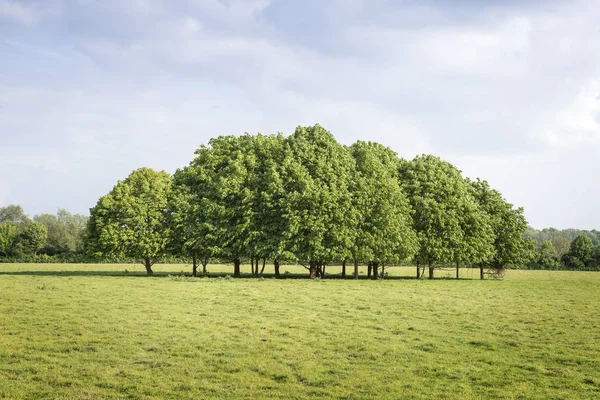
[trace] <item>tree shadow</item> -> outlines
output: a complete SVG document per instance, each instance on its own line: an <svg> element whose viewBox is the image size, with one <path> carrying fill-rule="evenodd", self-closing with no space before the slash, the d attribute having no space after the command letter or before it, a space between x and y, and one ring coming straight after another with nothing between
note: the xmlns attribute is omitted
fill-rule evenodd
<svg viewBox="0 0 600 400"><path fill-rule="evenodd" d="M42 276L47 277L51 276L70 277L90 276L91 277L97 276L116 277L147 277L146 273L142 271L135 272L115 271L105 271L89 270L91 271L75 270L49 271L35 270L30 271L0 271L0 276L4 275L9 276ZM159 273L154 273L154 276L161 277L166 277L170 275L169 273Z"/></svg>
<svg viewBox="0 0 600 400"><path fill-rule="evenodd" d="M145 271L120 271L114 270L110 271L92 270L62 270L58 271L48 270L22 270L20 271L0 271L0 276L35 276L50 277L54 276L59 277L82 277L86 276L93 277L147 277ZM191 272L154 271L152 278L183 277L188 277L193 278ZM329 274L324 277L318 279L323 280L374 280L366 275L359 275L357 279L353 276L342 277L340 274ZM288 279L295 280L309 280L308 273L282 273L279 279L284 280ZM261 276L254 276L249 273L242 273L238 279L275 279L275 273L265 273ZM233 278L233 274L228 272L210 272L206 276L198 275L197 278ZM416 279L415 277L403 276L389 276L382 280L403 280Z"/></svg>
<svg viewBox="0 0 600 400"><path fill-rule="evenodd" d="M103 270L39 270L17 271L0 271L0 276L29 276L52 277L127 277L134 278L147 277L146 272L142 269L138 271L130 271L126 269L121 271L115 270L101 271ZM345 277L339 274L326 274L326 276L317 279L331 281L337 280L358 281L387 281L410 280L417 280L416 276L400 275L395 275L387 276L382 279L374 279L366 275L359 275L357 278L352 275L346 275ZM244 279L276 279L275 273L265 273L261 276L255 276L250 273L242 273L240 277L234 278L232 272L222 271L217 272L210 272L205 276L200 274L194 278L201 279L221 278ZM189 278L193 278L191 271L162 271L158 270L153 273L153 278L184 277ZM308 273L297 273L285 272L280 274L279 280L309 280ZM440 276L433 280L457 280L455 277L448 277ZM458 280L474 280L474 278L462 277ZM418 278L424 280L429 279Z"/></svg>

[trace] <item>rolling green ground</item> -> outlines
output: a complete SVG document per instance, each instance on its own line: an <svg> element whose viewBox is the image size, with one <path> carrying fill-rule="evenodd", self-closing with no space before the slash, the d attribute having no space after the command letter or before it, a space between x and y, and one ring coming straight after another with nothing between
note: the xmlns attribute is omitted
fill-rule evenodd
<svg viewBox="0 0 600 400"><path fill-rule="evenodd" d="M64 265L0 264L0 398L286 398L391 398L500 398L549 399L600 398L600 273L511 271L504 281L391 279L382 281L269 279L186 278L169 276L189 267L156 265L157 278L141 278L142 266L124 265ZM391 274L412 277L413 269L398 269ZM477 271L461 271L465 278L478 278ZM282 267L282 271L301 272L297 267Z"/></svg>

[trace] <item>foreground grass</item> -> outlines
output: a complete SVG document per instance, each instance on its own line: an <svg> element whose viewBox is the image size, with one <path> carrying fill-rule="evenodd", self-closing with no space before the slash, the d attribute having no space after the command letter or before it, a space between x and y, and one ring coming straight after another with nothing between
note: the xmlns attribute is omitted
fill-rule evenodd
<svg viewBox="0 0 600 400"><path fill-rule="evenodd" d="M600 273L512 271L504 281L452 280L418 281L413 279L374 281L241 279L164 277L144 278L136 276L131 265L0 265L0 397L9 398L341 398L512 398L535 399L600 398ZM181 266L157 266L158 273L173 274L186 269ZM412 269L395 269L396 276L413 276Z"/></svg>

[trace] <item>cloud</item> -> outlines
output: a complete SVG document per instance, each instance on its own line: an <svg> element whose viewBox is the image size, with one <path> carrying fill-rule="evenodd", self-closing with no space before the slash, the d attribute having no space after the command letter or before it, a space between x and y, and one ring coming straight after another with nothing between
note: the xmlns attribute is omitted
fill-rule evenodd
<svg viewBox="0 0 600 400"><path fill-rule="evenodd" d="M0 0L0 22L2 20L21 25L30 26L51 18L55 18L61 14L63 7L62 1L58 0L43 0L24 2L13 0Z"/></svg>
<svg viewBox="0 0 600 400"><path fill-rule="evenodd" d="M525 215L531 225L539 229L551 226L561 228L598 229L599 224L597 208L594 199L600 196L600 187L590 178L597 169L597 155L600 151L600 144L595 143L584 149L557 148L547 152L541 153L506 156L458 156L448 157L448 160L462 169L464 174L472 178L480 177L489 181L491 186L498 189L508 201L525 209Z"/></svg>
<svg viewBox="0 0 600 400"><path fill-rule="evenodd" d="M600 102L599 98L600 88L600 79L596 79L584 83L576 96L558 112L552 124L543 131L543 137L548 144L554 147L561 148L576 148L582 146L586 146L592 143L600 143Z"/></svg>
<svg viewBox="0 0 600 400"><path fill-rule="evenodd" d="M569 174L574 165L588 169L594 166L581 158L599 145L600 45L597 40L599 11L594 1L556 2L465 2L449 6L447 2L342 1L188 0L177 2L158 0L116 1L0 1L0 19L10 22L0 26L0 133L3 176L9 176L10 201L24 202L41 178L55 186L46 188L54 202L82 213L132 169L143 165L171 171L188 163L198 145L219 134L291 132L299 124L321 123L347 145L356 140L375 140L391 147L407 159L424 152L433 152L463 167L470 176L481 176L503 191L511 201L527 206L527 216L537 224L600 225L600 214L582 202L576 206L592 215L587 221L572 212L566 217L549 205L540 206L539 193L554 193L553 202L569 208L570 193L553 192L558 184L545 176L549 169L558 181L568 179L571 190L583 184L593 194L600 185ZM76 202L62 194L75 187L83 189ZM30 201L30 209L52 212L39 202Z"/></svg>

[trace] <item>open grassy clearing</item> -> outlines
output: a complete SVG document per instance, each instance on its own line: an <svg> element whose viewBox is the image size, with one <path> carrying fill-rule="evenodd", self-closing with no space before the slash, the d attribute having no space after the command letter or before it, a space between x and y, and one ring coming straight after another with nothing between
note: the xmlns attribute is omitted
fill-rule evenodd
<svg viewBox="0 0 600 400"><path fill-rule="evenodd" d="M0 398L309 398L556 398L600 398L600 273L511 271L504 281L453 280L419 281L413 279L375 281L240 279L161 277L149 278L133 276L133 265L65 265L0 264ZM156 265L157 275L190 271L188 267ZM413 277L414 269L397 268L393 274ZM230 271L230 267L209 267L210 272ZM143 274L143 266L137 266L136 273Z"/></svg>

